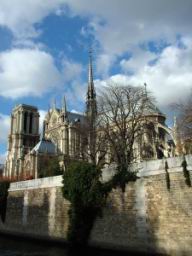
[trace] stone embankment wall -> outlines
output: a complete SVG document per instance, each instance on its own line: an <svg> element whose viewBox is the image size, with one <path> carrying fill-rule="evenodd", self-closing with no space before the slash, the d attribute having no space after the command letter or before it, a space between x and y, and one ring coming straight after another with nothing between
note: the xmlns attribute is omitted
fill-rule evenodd
<svg viewBox="0 0 192 256"><path fill-rule="evenodd" d="M138 171L140 178L134 183L128 184L124 193L119 189L113 190L108 197L107 204L103 212L103 217L97 219L91 234L91 243L99 246L123 249L133 249L145 251L154 251L171 255L192 255L192 187L186 186L182 165L183 157L144 162L134 166ZM12 183L10 187L7 208L6 222L0 225L1 231L7 231L46 237L66 239L68 224L68 215L69 203L62 196L61 190L62 182L62 176ZM167 161L170 180L170 190L167 189L165 171L165 161ZM192 171L192 156L186 156L187 166L188 172ZM104 177L105 181L108 177L105 172Z"/></svg>

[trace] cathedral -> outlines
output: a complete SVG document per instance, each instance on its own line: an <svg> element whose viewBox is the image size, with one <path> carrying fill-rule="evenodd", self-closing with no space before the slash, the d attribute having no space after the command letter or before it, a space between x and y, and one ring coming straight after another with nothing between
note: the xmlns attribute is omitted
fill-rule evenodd
<svg viewBox="0 0 192 256"><path fill-rule="evenodd" d="M65 166L65 161L70 158L71 159L79 160L83 159L82 138L79 132L79 127L87 127L83 125L87 122L87 116L94 122L97 115L97 105L96 96L93 79L93 72L91 55L90 54L88 69L88 84L86 106L86 114L79 114L68 111L65 97L64 96L61 109L58 109L55 104L49 109L43 122L43 131L40 137L39 132L39 113L36 107L23 104L17 105L13 110L11 116L11 122L10 133L8 137L8 152L5 164L4 172L4 176L8 178L14 178L17 180L38 178L42 176L42 170L45 169L49 159L59 158L60 166ZM146 115L148 119L147 132L145 132L143 140L146 148L145 152L141 152L137 145L135 145L135 150L140 152L138 159L140 161L147 159L155 159L172 156L176 154L176 142L174 134L174 129L172 130L166 126L165 122L166 118L156 106L152 105L149 112ZM107 159L110 165L110 157L106 156ZM154 133L156 134L154 140Z"/></svg>

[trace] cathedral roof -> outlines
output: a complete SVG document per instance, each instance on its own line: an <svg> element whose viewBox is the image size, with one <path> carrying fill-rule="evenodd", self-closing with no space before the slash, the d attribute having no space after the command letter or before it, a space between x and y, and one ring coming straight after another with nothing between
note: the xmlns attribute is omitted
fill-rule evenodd
<svg viewBox="0 0 192 256"><path fill-rule="evenodd" d="M66 114L65 114L69 122L70 123L74 123L79 122L84 123L84 122L86 118L84 114L82 113L71 112L67 111ZM50 109L45 118L46 121L47 119L48 123L50 119L51 120L53 116L57 116L58 119L60 115L64 113L63 112L62 109Z"/></svg>
<svg viewBox="0 0 192 256"><path fill-rule="evenodd" d="M43 139L39 141L37 145L33 148L31 152L34 153L36 152L37 153L55 154L56 153L56 149L55 145L49 140Z"/></svg>
<svg viewBox="0 0 192 256"><path fill-rule="evenodd" d="M21 108L27 110L33 110L37 111L38 110L36 106L29 105L25 104L19 104L15 106L13 110L15 111L16 110Z"/></svg>
<svg viewBox="0 0 192 256"><path fill-rule="evenodd" d="M68 119L70 123L73 123L79 121L82 123L85 121L85 116L82 114L71 112L67 112Z"/></svg>
<svg viewBox="0 0 192 256"><path fill-rule="evenodd" d="M146 112L145 114L148 115L156 115L165 116L155 104L151 101L149 101Z"/></svg>

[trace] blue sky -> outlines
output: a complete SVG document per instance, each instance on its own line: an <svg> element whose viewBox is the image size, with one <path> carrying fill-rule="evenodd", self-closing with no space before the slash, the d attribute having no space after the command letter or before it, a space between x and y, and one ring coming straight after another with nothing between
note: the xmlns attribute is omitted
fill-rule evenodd
<svg viewBox="0 0 192 256"><path fill-rule="evenodd" d="M121 84L142 85L146 82L149 90L153 92L159 106L168 116L168 123L171 124L174 111L171 111L169 105L174 102L184 101L191 91L192 79L192 39L191 30L192 18L191 14L192 6L192 0L163 0L159 1L149 0L99 0L95 1L85 0L0 0L0 163L5 159L7 139L9 128L9 117L12 109L16 104L23 103L35 105L39 108L42 120L51 102L56 98L58 107L65 93L69 110L83 111L87 81L87 72L88 50L91 44L93 49L94 69L94 76L96 88L100 87L104 84L116 83Z"/></svg>

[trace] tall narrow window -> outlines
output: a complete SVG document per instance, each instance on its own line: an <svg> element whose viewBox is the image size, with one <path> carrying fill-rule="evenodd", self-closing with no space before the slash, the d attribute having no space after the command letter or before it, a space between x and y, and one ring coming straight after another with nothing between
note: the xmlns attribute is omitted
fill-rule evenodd
<svg viewBox="0 0 192 256"><path fill-rule="evenodd" d="M30 113L30 117L29 126L29 133L32 133L33 121L33 113Z"/></svg>
<svg viewBox="0 0 192 256"><path fill-rule="evenodd" d="M24 117L24 131L26 134L27 130L27 116L28 116L27 112L25 112Z"/></svg>

